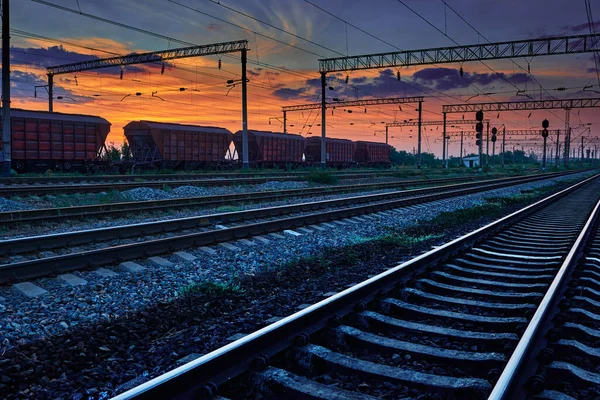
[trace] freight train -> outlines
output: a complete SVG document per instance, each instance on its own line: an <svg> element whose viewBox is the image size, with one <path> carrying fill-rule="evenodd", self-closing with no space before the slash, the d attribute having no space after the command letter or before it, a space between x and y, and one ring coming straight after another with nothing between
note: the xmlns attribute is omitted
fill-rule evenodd
<svg viewBox="0 0 600 400"><path fill-rule="evenodd" d="M18 172L54 170L59 171L93 171L107 167L110 163L101 156L107 151L105 141L110 131L111 122L99 117L85 115L11 109L12 142L12 166ZM131 121L123 128L133 159L126 163L119 163L122 170L130 167L143 168L197 169L232 168L239 166L243 152L242 130L234 134L225 128L146 121ZM248 130L248 152L250 165L263 167L306 166L321 165L321 139L317 137L305 138L299 135L255 130ZM341 168L355 166L390 166L390 146L383 143L326 138L326 164L331 167Z"/></svg>

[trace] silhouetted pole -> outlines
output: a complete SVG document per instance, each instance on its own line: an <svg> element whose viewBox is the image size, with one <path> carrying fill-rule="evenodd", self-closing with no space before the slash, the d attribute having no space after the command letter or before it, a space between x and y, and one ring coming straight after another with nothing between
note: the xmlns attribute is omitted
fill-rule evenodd
<svg viewBox="0 0 600 400"><path fill-rule="evenodd" d="M421 151L422 129L422 101L419 101L418 112L418 142L417 153L417 168L421 169Z"/></svg>
<svg viewBox="0 0 600 400"><path fill-rule="evenodd" d="M11 139L10 94L10 27L9 0L2 0L2 116L3 120L2 125L3 132L2 136L3 148L3 159L2 176L10 176L11 170Z"/></svg>
<svg viewBox="0 0 600 400"><path fill-rule="evenodd" d="M446 123L447 113L443 112L443 137L442 148L443 146L442 162L443 168L447 168L446 159L447 156L446 151Z"/></svg>
<svg viewBox="0 0 600 400"><path fill-rule="evenodd" d="M503 129L502 147L501 162L502 169L503 168L505 168L505 142L506 134L505 136L506 130L505 126Z"/></svg>
<svg viewBox="0 0 600 400"><path fill-rule="evenodd" d="M463 163L463 145L464 135L464 131L461 131L460 149L460 158L461 166Z"/></svg>
<svg viewBox="0 0 600 400"><path fill-rule="evenodd" d="M559 158L560 150L560 141L559 143L560 137L560 130L557 130L556 145L555 158L555 162L557 169L560 165L560 156Z"/></svg>
<svg viewBox="0 0 600 400"><path fill-rule="evenodd" d="M247 78L246 74L247 54L247 50L243 49L241 52L242 74L242 137L243 159L243 169L249 169L249 156L248 133L247 96Z"/></svg>
<svg viewBox="0 0 600 400"><path fill-rule="evenodd" d="M53 76L52 74L48 74L48 97L49 95L48 102L48 110L49 112L53 112Z"/></svg>
<svg viewBox="0 0 600 400"><path fill-rule="evenodd" d="M487 122L486 127L486 166L490 165L489 164L489 142L490 138L489 137L490 128L490 124L491 123Z"/></svg>
<svg viewBox="0 0 600 400"><path fill-rule="evenodd" d="M287 132L287 112L285 111L283 111L283 133L286 134Z"/></svg>
<svg viewBox="0 0 600 400"><path fill-rule="evenodd" d="M325 72L321 72L321 118L321 164L322 168L326 168L326 95L325 97L326 89L326 76Z"/></svg>

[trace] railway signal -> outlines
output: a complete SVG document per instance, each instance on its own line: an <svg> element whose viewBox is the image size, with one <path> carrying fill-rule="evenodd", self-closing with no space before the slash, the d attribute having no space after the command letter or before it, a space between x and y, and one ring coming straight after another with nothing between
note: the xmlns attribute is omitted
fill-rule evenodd
<svg viewBox="0 0 600 400"><path fill-rule="evenodd" d="M542 122L542 125L543 129L541 133L541 134L543 138L543 153L542 170L545 171L546 169L546 152L547 138L549 134L548 129L549 125L549 121L545 118Z"/></svg>

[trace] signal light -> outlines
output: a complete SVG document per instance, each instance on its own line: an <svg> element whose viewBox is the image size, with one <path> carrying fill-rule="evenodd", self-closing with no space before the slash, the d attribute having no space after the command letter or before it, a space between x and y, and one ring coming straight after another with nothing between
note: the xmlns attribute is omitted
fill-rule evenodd
<svg viewBox="0 0 600 400"><path fill-rule="evenodd" d="M480 110L476 112L476 120L480 122L483 121L484 114L482 114L484 113Z"/></svg>
<svg viewBox="0 0 600 400"><path fill-rule="evenodd" d="M481 139L482 137L482 133L477 132L476 135L476 139Z"/></svg>
<svg viewBox="0 0 600 400"><path fill-rule="evenodd" d="M545 130L546 129L549 127L549 121L546 119L545 118L542 122L542 126Z"/></svg>
<svg viewBox="0 0 600 400"><path fill-rule="evenodd" d="M542 137L547 138L549 134L548 130L547 129L543 129L542 133Z"/></svg>
<svg viewBox="0 0 600 400"><path fill-rule="evenodd" d="M491 133L492 131L492 135L496 135L497 133L497 128L493 127Z"/></svg>
<svg viewBox="0 0 600 400"><path fill-rule="evenodd" d="M491 138L492 143L495 143L497 140L497 138L494 134Z"/></svg>
<svg viewBox="0 0 600 400"><path fill-rule="evenodd" d="M479 122L476 125L475 130L478 132L482 132L483 130L483 123Z"/></svg>
<svg viewBox="0 0 600 400"><path fill-rule="evenodd" d="M476 145L479 146L481 145L481 140L476 140Z"/></svg>

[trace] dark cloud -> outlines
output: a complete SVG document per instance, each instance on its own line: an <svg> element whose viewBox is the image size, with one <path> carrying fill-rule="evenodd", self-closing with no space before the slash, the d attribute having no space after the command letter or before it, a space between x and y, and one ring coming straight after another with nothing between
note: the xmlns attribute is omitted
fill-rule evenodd
<svg viewBox="0 0 600 400"><path fill-rule="evenodd" d="M260 72L258 72L254 71L250 69L246 71L249 76L256 77L260 76Z"/></svg>
<svg viewBox="0 0 600 400"><path fill-rule="evenodd" d="M351 81L354 84L362 84L366 82L367 81L367 77L363 77L365 76L357 78L352 78Z"/></svg>
<svg viewBox="0 0 600 400"><path fill-rule="evenodd" d="M284 100L297 99L301 97L306 93L307 89L305 88L294 89L290 88L280 88L273 91L273 95L274 95L279 98Z"/></svg>
<svg viewBox="0 0 600 400"><path fill-rule="evenodd" d="M11 58L13 62L33 65L46 68L66 64L96 60L101 58L97 56L65 50L61 44L60 46L53 46L46 48L31 48L11 47ZM106 74L120 74L121 68L117 67L98 69L98 72ZM130 65L125 67L127 71L134 72L144 72L143 68L134 65ZM156 60L160 63L160 57Z"/></svg>
<svg viewBox="0 0 600 400"><path fill-rule="evenodd" d="M437 68L426 68L416 72L413 76L413 80L418 83L441 91L461 88L465 88L471 85L488 86L494 83L499 82L508 81L514 84L521 84L531 81L529 75L524 73L507 74L503 73L490 73L464 72L462 78L458 69L439 67Z"/></svg>
<svg viewBox="0 0 600 400"><path fill-rule="evenodd" d="M36 98L40 100L47 101L48 97L47 89L44 87L47 83L46 79L34 73L17 70L11 70L11 97L16 98L28 99L32 100ZM61 97L64 99L55 99L59 101L73 101L79 103L86 103L94 100L93 97L81 96L70 90L64 88L58 84L55 84L54 93L54 98Z"/></svg>
<svg viewBox="0 0 600 400"><path fill-rule="evenodd" d="M570 33L589 33L589 23L585 22L580 24L563 26L562 28L565 32ZM600 28L600 21L597 21L593 23L593 25L596 30Z"/></svg>

